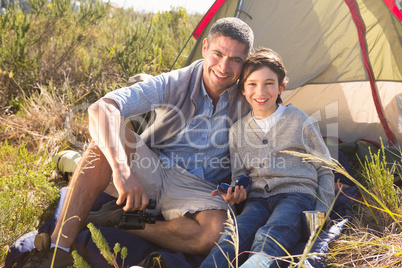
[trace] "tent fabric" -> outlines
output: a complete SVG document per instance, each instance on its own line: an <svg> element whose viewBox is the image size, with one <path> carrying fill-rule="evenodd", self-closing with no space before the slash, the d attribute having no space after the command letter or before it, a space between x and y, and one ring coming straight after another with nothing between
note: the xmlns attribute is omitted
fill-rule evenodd
<svg viewBox="0 0 402 268"><path fill-rule="evenodd" d="M251 26L255 36L255 47L268 47L276 51L282 56L290 80L282 97L285 104L291 103L314 117L323 119L319 122L322 133L335 132L342 141L349 142L359 139L368 139L378 143L381 137L385 144L402 143L402 115L399 107L402 90L402 24L396 15L391 12L392 3L388 0L352 0L317 1L305 0L268 0L264 1L254 0L233 1L226 0L199 37L186 64L202 57L201 52L202 41L213 22L222 17L237 16Z"/></svg>
<svg viewBox="0 0 402 268"><path fill-rule="evenodd" d="M367 45L365 37L366 29L362 18L359 13L359 9L356 2L352 0L345 0L349 8L358 32L358 38L360 46L360 49L362 53L362 57L365 68L369 81L374 104L377 113L382 126L388 139L390 144L394 145L395 141L394 137L385 119L384 115L379 99L378 93L375 82L374 75L369 58Z"/></svg>

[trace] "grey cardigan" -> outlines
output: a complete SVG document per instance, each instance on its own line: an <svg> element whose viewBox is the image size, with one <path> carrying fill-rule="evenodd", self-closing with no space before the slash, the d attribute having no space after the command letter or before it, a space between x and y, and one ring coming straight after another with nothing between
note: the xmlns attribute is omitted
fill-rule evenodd
<svg viewBox="0 0 402 268"><path fill-rule="evenodd" d="M284 112L268 133L264 134L253 119L250 113L233 125L229 135L231 167L233 179L243 174L247 174L253 179L248 197L269 197L281 193L297 192L310 194L317 197L316 209L327 212L335 198L334 189L334 176L332 171L324 167L322 163L309 163L303 162L302 158L281 152L287 150L317 155L330 159L329 151L322 138L317 121L292 105L288 105Z"/></svg>

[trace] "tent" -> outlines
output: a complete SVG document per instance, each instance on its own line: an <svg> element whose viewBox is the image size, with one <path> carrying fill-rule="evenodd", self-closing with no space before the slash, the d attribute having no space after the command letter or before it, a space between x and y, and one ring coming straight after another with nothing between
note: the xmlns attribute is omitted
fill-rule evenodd
<svg viewBox="0 0 402 268"><path fill-rule="evenodd" d="M399 4L392 0L335 0L331 1L305 0L216 0L193 33L197 41L186 63L186 65L201 57L202 40L206 37L210 27L218 19L224 17L238 17L250 25L255 35L255 47L268 47L278 52L283 58L290 80L282 98L285 104L291 103L319 121L322 134L327 137L335 137L344 143L362 139L379 142L381 137L384 144L395 145L402 142L402 15Z"/></svg>

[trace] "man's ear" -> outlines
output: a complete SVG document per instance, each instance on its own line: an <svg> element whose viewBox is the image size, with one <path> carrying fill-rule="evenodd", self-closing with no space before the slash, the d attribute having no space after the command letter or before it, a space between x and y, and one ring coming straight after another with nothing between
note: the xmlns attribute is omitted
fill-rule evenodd
<svg viewBox="0 0 402 268"><path fill-rule="evenodd" d="M209 46L208 41L206 37L203 41L202 54L203 58L204 57L204 53L208 48L208 44Z"/></svg>

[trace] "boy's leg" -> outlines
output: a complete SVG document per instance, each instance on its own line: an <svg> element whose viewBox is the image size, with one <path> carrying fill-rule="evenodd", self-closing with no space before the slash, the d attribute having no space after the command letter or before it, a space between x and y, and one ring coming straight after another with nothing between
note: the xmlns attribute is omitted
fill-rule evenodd
<svg viewBox="0 0 402 268"><path fill-rule="evenodd" d="M306 210L310 210L314 209L316 198L310 194L292 193L288 194L280 194L274 197L278 198L278 200L272 203L274 207L272 213L267 222L264 226L260 228L256 234L251 250L253 253L241 267L258 267L277 267L277 262L275 261L275 257L280 257L289 255L283 250L283 248L290 252L299 241L301 239L302 231L301 223L302 219L302 212Z"/></svg>
<svg viewBox="0 0 402 268"><path fill-rule="evenodd" d="M267 205L266 199L260 198L249 198L242 212L238 217L237 215L235 223L238 229L239 237L239 245L238 252L240 255L238 260L241 260L248 255L246 253L240 254L243 252L250 250L253 240L258 229L266 223L270 215L269 207ZM235 247L232 243L233 239L230 234L230 230L225 226L225 232L219 240L218 244L214 247L201 266L202 268L217 267L219 268L228 267L228 263L235 259Z"/></svg>

